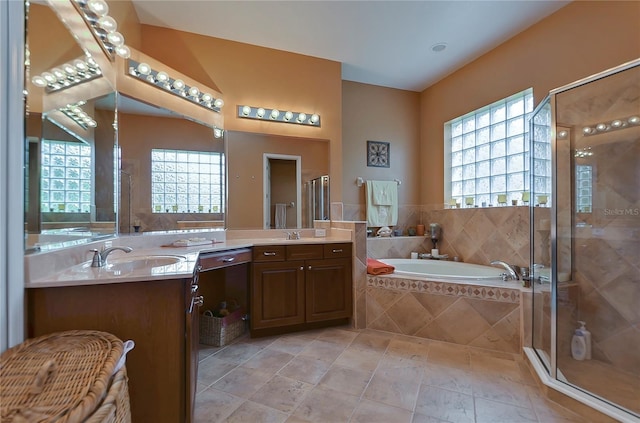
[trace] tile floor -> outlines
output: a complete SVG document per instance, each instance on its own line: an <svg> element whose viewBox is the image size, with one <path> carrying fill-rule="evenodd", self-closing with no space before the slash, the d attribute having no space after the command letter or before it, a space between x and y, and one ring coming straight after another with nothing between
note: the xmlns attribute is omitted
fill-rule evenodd
<svg viewBox="0 0 640 423"><path fill-rule="evenodd" d="M215 422L309 422L331 423L348 422L479 422L544 422L586 422L582 418L543 397L521 356L493 352L469 347L370 330L354 330L346 326L265 338L251 339L245 335L222 349L201 345L195 416L196 423Z"/></svg>

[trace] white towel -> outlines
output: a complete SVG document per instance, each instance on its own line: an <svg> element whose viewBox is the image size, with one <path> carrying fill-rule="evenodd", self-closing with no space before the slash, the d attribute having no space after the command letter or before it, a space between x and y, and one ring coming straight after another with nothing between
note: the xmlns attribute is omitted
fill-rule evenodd
<svg viewBox="0 0 640 423"><path fill-rule="evenodd" d="M285 229L286 227L286 211L287 205L283 203L276 203L275 206L275 228L278 229Z"/></svg>
<svg viewBox="0 0 640 423"><path fill-rule="evenodd" d="M366 191L367 225L370 227L393 226L397 224L398 210L397 183L392 181L366 181Z"/></svg>

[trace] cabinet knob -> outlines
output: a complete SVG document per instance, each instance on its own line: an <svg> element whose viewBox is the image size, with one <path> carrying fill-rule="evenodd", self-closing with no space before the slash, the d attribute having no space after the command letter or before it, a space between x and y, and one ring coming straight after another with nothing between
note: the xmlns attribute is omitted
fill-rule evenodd
<svg viewBox="0 0 640 423"><path fill-rule="evenodd" d="M335 253L341 253L344 251L341 249L332 249L332 252Z"/></svg>
<svg viewBox="0 0 640 423"><path fill-rule="evenodd" d="M304 270L304 266L301 266L300 269L302 272Z"/></svg>
<svg viewBox="0 0 640 423"><path fill-rule="evenodd" d="M234 261L235 259L235 257L232 257L228 258L223 258L222 261L224 263L230 263Z"/></svg>
<svg viewBox="0 0 640 423"><path fill-rule="evenodd" d="M310 270L313 268L309 265L307 269Z"/></svg>
<svg viewBox="0 0 640 423"><path fill-rule="evenodd" d="M195 284L194 283L191 287L191 293L195 294L198 290L199 289L199 285Z"/></svg>

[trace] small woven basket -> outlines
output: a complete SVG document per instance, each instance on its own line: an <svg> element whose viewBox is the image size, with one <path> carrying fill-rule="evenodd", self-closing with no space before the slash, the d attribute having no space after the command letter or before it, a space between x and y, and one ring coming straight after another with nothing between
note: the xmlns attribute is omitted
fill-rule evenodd
<svg viewBox="0 0 640 423"><path fill-rule="evenodd" d="M244 333L245 325L243 318L243 308L238 308L225 317L215 317L211 311L207 310L200 315L199 324L199 339L201 344L216 346L224 346Z"/></svg>
<svg viewBox="0 0 640 423"><path fill-rule="evenodd" d="M131 421L126 371L126 367L116 368L123 354L123 342L113 335L106 332L80 330L55 333L28 340L0 354L0 419L3 423L42 422L72 423L89 421L93 423L104 422L122 423Z"/></svg>

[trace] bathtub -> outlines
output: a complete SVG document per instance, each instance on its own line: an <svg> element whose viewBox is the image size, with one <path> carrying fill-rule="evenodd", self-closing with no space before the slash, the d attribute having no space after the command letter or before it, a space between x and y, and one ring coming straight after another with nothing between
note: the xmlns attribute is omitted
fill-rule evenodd
<svg viewBox="0 0 640 423"><path fill-rule="evenodd" d="M503 286L517 286L515 281L511 281L503 282L501 275L505 271L499 267L488 266L458 262L435 260L399 259L377 259L380 261L390 265L394 266L395 270L393 274L399 277L424 279L447 282L457 282L478 285Z"/></svg>
<svg viewBox="0 0 640 423"><path fill-rule="evenodd" d="M522 288L521 281L502 281L503 268L450 261L407 259L382 259L378 260L395 267L394 273L386 275L367 275L366 288L366 312L365 319L367 328L509 353L519 353L521 349L520 305Z"/></svg>

